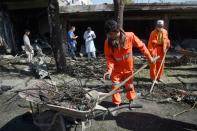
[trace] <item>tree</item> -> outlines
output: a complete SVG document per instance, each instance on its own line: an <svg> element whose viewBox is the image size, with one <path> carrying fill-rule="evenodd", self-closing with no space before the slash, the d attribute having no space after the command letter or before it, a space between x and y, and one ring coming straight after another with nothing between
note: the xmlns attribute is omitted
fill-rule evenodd
<svg viewBox="0 0 197 131"><path fill-rule="evenodd" d="M123 19L124 5L125 5L123 1L124 0L113 0L114 4L114 9L115 13L114 11L115 15L115 19L117 22L119 27L122 28L123 28Z"/></svg>
<svg viewBox="0 0 197 131"><path fill-rule="evenodd" d="M59 7L58 0L49 0L48 7L48 15L50 30L50 42L54 56L56 64L56 67L58 72L62 72L66 71L66 63L64 47L62 40L62 26L61 28L60 24Z"/></svg>
<svg viewBox="0 0 197 131"><path fill-rule="evenodd" d="M123 28L123 17L125 4L131 3L134 1L132 0L113 0L114 6L115 19L117 22L119 27L122 28Z"/></svg>

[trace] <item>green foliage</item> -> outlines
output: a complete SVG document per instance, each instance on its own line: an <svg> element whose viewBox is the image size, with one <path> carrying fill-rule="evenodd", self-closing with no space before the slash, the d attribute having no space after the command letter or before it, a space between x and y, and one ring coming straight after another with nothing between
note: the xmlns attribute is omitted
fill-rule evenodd
<svg viewBox="0 0 197 131"><path fill-rule="evenodd" d="M124 4L134 3L134 0L123 0Z"/></svg>

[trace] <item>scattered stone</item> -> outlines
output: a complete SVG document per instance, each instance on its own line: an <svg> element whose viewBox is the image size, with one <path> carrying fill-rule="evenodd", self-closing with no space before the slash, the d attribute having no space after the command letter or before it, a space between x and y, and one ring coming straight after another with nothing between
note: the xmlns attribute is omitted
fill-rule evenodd
<svg viewBox="0 0 197 131"><path fill-rule="evenodd" d="M159 104L163 103L161 104L165 103L168 103L172 101L172 98L167 98L165 99L160 100L156 103L161 103Z"/></svg>
<svg viewBox="0 0 197 131"><path fill-rule="evenodd" d="M189 104L195 104L193 103L197 102L197 96L193 95L188 95L183 98L184 102L188 103Z"/></svg>
<svg viewBox="0 0 197 131"><path fill-rule="evenodd" d="M197 91L197 83L186 83L185 85L187 90L190 91Z"/></svg>
<svg viewBox="0 0 197 131"><path fill-rule="evenodd" d="M12 89L13 87L12 86L4 85L0 85L0 95L4 93L4 92L8 92L7 91Z"/></svg>
<svg viewBox="0 0 197 131"><path fill-rule="evenodd" d="M9 60L14 59L14 56L10 55L9 55L1 55L0 58L3 59L11 59Z"/></svg>

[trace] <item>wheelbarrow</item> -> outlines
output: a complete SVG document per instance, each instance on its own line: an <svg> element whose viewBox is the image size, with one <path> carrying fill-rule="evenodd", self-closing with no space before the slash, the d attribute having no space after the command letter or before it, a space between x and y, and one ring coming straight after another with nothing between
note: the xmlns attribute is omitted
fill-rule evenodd
<svg viewBox="0 0 197 131"><path fill-rule="evenodd" d="M37 105L37 106L41 106L50 110L51 110L55 111L64 116L72 118L73 120L77 120L84 121L90 120L95 117L101 115L111 113L109 114L113 114L114 111L124 108L130 108L128 109L137 108L142 108L142 105L138 104L125 104L121 105L118 107L111 108L107 108L99 104L101 103L101 102L110 96L119 92L131 91L130 90L122 89L120 87L121 87L129 80L133 77L143 69L147 67L148 64L144 64L141 68L137 70L134 74L130 76L122 82L120 84L116 85L114 89L111 92L107 93L99 92L95 90L87 91L86 96L88 98L93 98L96 100L93 107L90 109L84 111L71 108L63 106L54 105L54 104L43 103L39 96L33 97L32 98L32 94L40 94L38 93L32 92L32 90L27 90L21 91L18 93L20 97L30 102L30 106L33 112L32 103L33 103ZM41 87L46 86L42 80L41 84L38 85ZM54 121L50 123L50 125L54 124ZM116 90L119 88L121 89L120 90ZM49 83L48 86L51 86ZM37 122L36 125L39 125ZM156 59L157 60L159 57L156 58ZM56 115L54 119L55 119L57 115ZM41 110L39 109L38 109L39 111Z"/></svg>
<svg viewBox="0 0 197 131"><path fill-rule="evenodd" d="M107 113L105 112L111 113L119 109L126 108L142 108L142 105L136 104L125 104L118 107L111 108L107 108L100 105L101 102L112 95L117 93L120 92L124 92L132 90L133 89L128 89L112 90L111 92L107 93L100 92L95 90L87 91L86 95L87 99L94 99L96 100L94 104L93 108L84 111L76 109L73 109L69 107L62 106L51 104L43 103L39 96L39 90L36 89L38 88L31 88L32 86L32 84L28 91L28 88L27 90L21 91L18 93L20 97L30 102L30 107L33 112L34 110L32 106L33 104L39 106L41 106L47 109L55 111L60 112L66 116L73 118L75 121L75 119L82 120L92 119L94 117L99 115L95 113L98 111L102 112L104 113L98 113L100 114ZM40 82L35 82L43 86L45 82L43 81L38 81ZM48 86L50 86L47 83L46 83ZM34 87L37 85L33 85ZM47 87L49 88L51 87Z"/></svg>
<svg viewBox="0 0 197 131"><path fill-rule="evenodd" d="M114 94L118 92L123 92L132 90L121 89L119 90L113 90L109 93L105 93L94 90L88 91L86 92L88 93L84 96L88 99L94 99L96 100L94 104L93 108L84 111L64 106L60 106L52 104L43 103L39 96L35 96L38 94L39 90L37 90L37 88L34 89L30 87L29 90L25 90L18 93L20 97L28 101L29 101L31 110L33 115L36 114L42 114L39 116L43 116L42 113L47 111L51 111L56 112L50 117L51 121L50 122L46 122L46 120L40 120L44 118L36 117L33 116L33 121L35 125L46 131L47 127L48 129L55 125L56 121L60 118L61 128L64 131L65 127L64 122L64 118L65 118L70 121L79 122L81 123L81 128L82 130L86 128L91 126L91 120L96 117L103 115L104 116L108 114L113 114L117 110L124 108L132 109L133 108L142 108L142 105L138 104L124 104L118 107L115 107L107 108L99 104L102 102L102 101ZM40 82L35 82L40 84L39 85L43 87L44 86L48 88L52 88L46 86L51 86L43 81L39 81ZM34 87L37 85L33 85Z"/></svg>

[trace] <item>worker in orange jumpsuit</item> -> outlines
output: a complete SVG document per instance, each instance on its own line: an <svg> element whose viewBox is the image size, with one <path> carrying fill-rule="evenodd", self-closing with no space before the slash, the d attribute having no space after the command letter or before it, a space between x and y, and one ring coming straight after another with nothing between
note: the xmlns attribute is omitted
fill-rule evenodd
<svg viewBox="0 0 197 131"><path fill-rule="evenodd" d="M162 74L164 70L164 63L161 65L162 58L163 60L164 55L169 47L170 47L170 41L168 37L168 31L163 28L164 26L164 22L163 20L159 20L156 22L156 26L155 28L151 33L149 38L148 47L148 48L150 52L153 57L160 56L160 59L155 63L151 63L150 66L150 76L152 81L154 81L158 72L159 71L158 77L156 81L157 84L159 80L160 81L163 82L163 80L161 78ZM161 66L161 68L159 72L160 64Z"/></svg>
<svg viewBox="0 0 197 131"><path fill-rule="evenodd" d="M122 29L118 28L117 22L113 20L110 20L106 21L105 26L104 28L107 35L107 39L105 40L104 47L104 51L106 59L107 65L107 70L105 74L104 75L104 79L106 79L107 75L109 75L112 82L112 89L113 89L115 85L121 82L133 74L134 70L133 63L132 47L136 47L147 57L150 62L154 62L154 59L153 59L145 45L134 33L130 32L124 32ZM132 78L130 81L129 81L125 84L125 88L129 89L133 89L131 91L127 91L126 97L131 103L136 97L136 93L134 89L133 80ZM121 98L120 93L117 93L112 96L112 100L115 105L118 106L121 104Z"/></svg>

